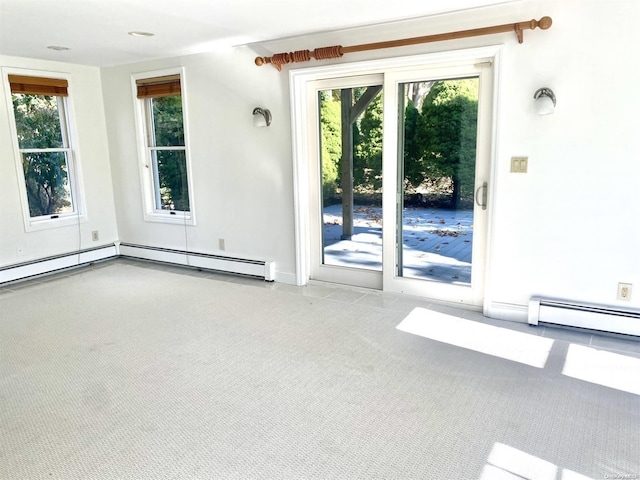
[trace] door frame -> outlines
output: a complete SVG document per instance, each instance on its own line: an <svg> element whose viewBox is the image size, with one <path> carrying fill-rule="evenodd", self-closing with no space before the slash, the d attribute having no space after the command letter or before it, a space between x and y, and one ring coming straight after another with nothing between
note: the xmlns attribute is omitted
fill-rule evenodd
<svg viewBox="0 0 640 480"><path fill-rule="evenodd" d="M440 68L477 60L491 61L494 67L492 109L490 169L490 180L488 194L492 200L489 204L488 211L483 301L485 305L489 303L489 285L487 281L490 277L493 226L496 197L495 193L497 137L500 73L500 59L503 48L500 44L486 47L381 59L358 62L294 69L289 72L293 167L294 198L296 285L305 285L309 282L311 271L311 228L309 216L310 209L309 154L311 148L310 135L317 135L310 128L309 116L317 113L310 107L307 97L307 83L332 78L376 74L395 69L405 69L413 67L420 69L432 67Z"/></svg>

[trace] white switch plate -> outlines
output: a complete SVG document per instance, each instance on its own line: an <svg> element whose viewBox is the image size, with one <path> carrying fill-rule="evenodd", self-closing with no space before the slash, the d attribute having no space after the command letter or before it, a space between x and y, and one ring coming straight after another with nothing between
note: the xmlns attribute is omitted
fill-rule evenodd
<svg viewBox="0 0 640 480"><path fill-rule="evenodd" d="M511 157L511 173L527 173L528 167L528 157Z"/></svg>

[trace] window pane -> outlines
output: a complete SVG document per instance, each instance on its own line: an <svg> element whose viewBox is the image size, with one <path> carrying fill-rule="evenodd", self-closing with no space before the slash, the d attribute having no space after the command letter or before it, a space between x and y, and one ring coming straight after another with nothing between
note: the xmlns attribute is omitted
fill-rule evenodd
<svg viewBox="0 0 640 480"><path fill-rule="evenodd" d="M49 96L26 94L12 94L13 105L19 144L19 148L23 149L42 148L61 148L66 147L63 143L57 100L56 96Z"/></svg>
<svg viewBox="0 0 640 480"><path fill-rule="evenodd" d="M73 212L69 182L67 159L66 152L42 152L38 153L23 153L22 157L26 188L29 207L30 217L35 217L69 212Z"/></svg>
<svg viewBox="0 0 640 480"><path fill-rule="evenodd" d="M154 146L185 146L181 95L173 95L164 97L152 98L154 133L155 142Z"/></svg>
<svg viewBox="0 0 640 480"><path fill-rule="evenodd" d="M185 150L154 150L153 154L154 158L154 177L156 196L156 209L167 210L190 211L189 200L189 192L187 179L186 154Z"/></svg>

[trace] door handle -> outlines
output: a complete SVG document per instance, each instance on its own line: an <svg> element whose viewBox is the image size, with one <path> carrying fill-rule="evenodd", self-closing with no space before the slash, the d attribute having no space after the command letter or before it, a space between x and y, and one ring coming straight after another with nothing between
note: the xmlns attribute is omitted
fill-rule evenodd
<svg viewBox="0 0 640 480"><path fill-rule="evenodd" d="M483 181L483 184L477 188L475 195L475 200L477 205L481 207L485 211L487 208L487 201L488 183ZM482 192L480 195L480 190Z"/></svg>

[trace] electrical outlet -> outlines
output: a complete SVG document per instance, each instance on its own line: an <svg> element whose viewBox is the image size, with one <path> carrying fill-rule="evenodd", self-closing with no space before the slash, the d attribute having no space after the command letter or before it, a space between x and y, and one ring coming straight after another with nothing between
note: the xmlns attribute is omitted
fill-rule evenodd
<svg viewBox="0 0 640 480"><path fill-rule="evenodd" d="M220 238L219 241L219 250L225 251L224 250L226 249L225 240L225 239Z"/></svg>
<svg viewBox="0 0 640 480"><path fill-rule="evenodd" d="M618 286L617 295L617 299L620 300L629 301L631 296L632 288L632 284L624 283L619 283Z"/></svg>
<svg viewBox="0 0 640 480"><path fill-rule="evenodd" d="M91 231L92 241L99 241L99 234L98 230Z"/></svg>

